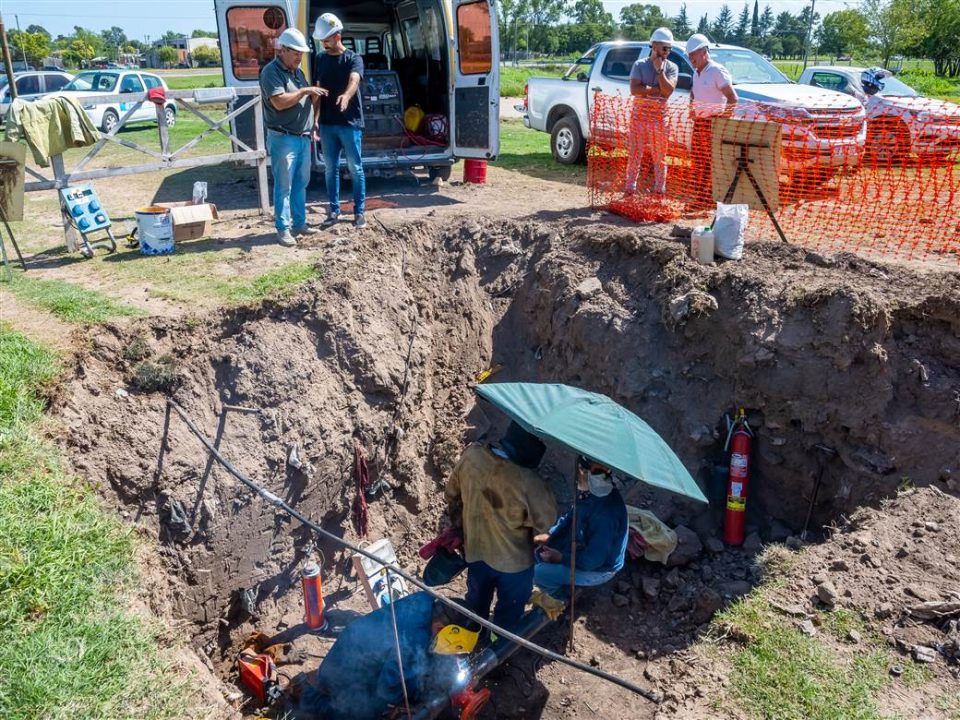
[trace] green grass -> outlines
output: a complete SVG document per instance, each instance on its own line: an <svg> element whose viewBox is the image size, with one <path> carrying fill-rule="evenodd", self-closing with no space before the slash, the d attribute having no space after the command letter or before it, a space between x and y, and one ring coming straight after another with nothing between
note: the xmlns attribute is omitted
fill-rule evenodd
<svg viewBox="0 0 960 720"><path fill-rule="evenodd" d="M251 302L263 299L269 296L284 298L289 297L297 287L310 280L318 278L322 275L318 269L313 263L297 262L276 268L248 281L228 287L225 293L227 301L240 303Z"/></svg>
<svg viewBox="0 0 960 720"><path fill-rule="evenodd" d="M212 87L221 87L225 84L222 71L216 70L211 70L210 72L200 75L190 75L186 76L172 75L165 75L164 79L169 89L174 90L181 90Z"/></svg>
<svg viewBox="0 0 960 720"><path fill-rule="evenodd" d="M501 151L496 163L500 167L521 172L536 177L550 180L575 181L585 185L586 179L586 165L564 166L553 159L550 149L550 134L525 128L520 120L507 120L500 123Z"/></svg>
<svg viewBox="0 0 960 720"><path fill-rule="evenodd" d="M49 312L66 322L80 324L91 324L100 323L116 317L141 315L142 311L134 307L114 301L100 293L65 281L29 278L20 274L8 287L17 298L29 305Z"/></svg>
<svg viewBox="0 0 960 720"><path fill-rule="evenodd" d="M131 586L134 544L132 535L100 511L91 491L64 475L55 451L36 436L34 428L44 409L38 391L53 380L61 366L56 355L0 324L0 598L0 627L4 627L4 639L0 646L0 665L4 676L0 688L0 716L11 719L56 718L182 717L183 680L159 679L163 669L152 633L141 621L124 612L124 592Z"/></svg>
<svg viewBox="0 0 960 720"><path fill-rule="evenodd" d="M524 85L530 77L559 77L567 70L568 65L525 67L501 66L500 75L500 97L518 97L524 95Z"/></svg>

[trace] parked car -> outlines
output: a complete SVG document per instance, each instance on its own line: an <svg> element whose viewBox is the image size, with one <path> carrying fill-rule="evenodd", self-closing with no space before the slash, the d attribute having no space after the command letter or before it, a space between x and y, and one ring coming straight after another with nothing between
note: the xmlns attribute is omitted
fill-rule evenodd
<svg viewBox="0 0 960 720"><path fill-rule="evenodd" d="M133 104L124 102L94 103L84 102L84 98L102 95L143 93L158 87L168 88L160 76L143 72L116 70L91 70L81 72L67 85L53 95L66 95L77 98L93 123L105 132L110 132ZM127 122L156 121L156 115L153 103L145 101ZM166 121L168 126L172 126L176 123L177 107L173 100L167 100L165 105Z"/></svg>
<svg viewBox="0 0 960 720"><path fill-rule="evenodd" d="M867 151L884 162L912 155L947 157L960 150L960 105L922 96L898 78L891 76L881 79L881 90L872 96L864 91L861 79L864 69L853 67L822 66L806 68L799 82L848 94L860 100L865 105L868 125Z"/></svg>
<svg viewBox="0 0 960 720"><path fill-rule="evenodd" d="M38 71L14 72L17 95L25 99L34 99L39 95L59 90L72 81L74 76L63 71L59 70L54 72ZM0 119L5 116L11 102L7 75L0 75Z"/></svg>
<svg viewBox="0 0 960 720"><path fill-rule="evenodd" d="M861 104L853 98L826 89L800 86L792 82L770 63L751 50L730 45L710 45L711 58L726 66L731 73L739 98L754 102L738 105L733 117L780 122L784 125L781 170L790 177L804 175L826 180L845 167L858 166L862 160L866 138L865 113ZM604 42L596 45L573 65L561 79L530 77L522 110L526 127L550 133L553 156L559 163L572 164L584 157L595 90L607 95L629 96L629 74L634 62L649 55L651 45L646 42ZM675 149L692 148L691 123L685 121L689 106L693 69L680 43L675 43L669 57L679 68L678 87L669 100L668 114L678 119L671 124L671 144Z"/></svg>

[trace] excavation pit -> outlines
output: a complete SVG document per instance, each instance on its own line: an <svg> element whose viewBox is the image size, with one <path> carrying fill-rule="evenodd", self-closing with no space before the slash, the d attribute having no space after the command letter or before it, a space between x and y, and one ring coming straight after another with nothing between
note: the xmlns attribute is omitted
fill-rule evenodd
<svg viewBox="0 0 960 720"><path fill-rule="evenodd" d="M56 408L65 420L74 469L148 539L144 572L153 611L173 624L231 693L236 653L254 627L292 641L289 674L315 668L331 641L304 634L298 571L316 538L298 522L280 514L215 464L177 415L165 426L166 396L174 397L236 467L330 531L359 543L354 515L354 448L364 449L378 493L369 501L369 540L389 536L405 569L420 571L416 549L436 534L443 514L442 483L467 441L496 438L506 419L475 399L471 386L481 370L502 366L489 381L564 382L606 394L639 414L671 444L711 499L711 508L628 484L629 503L650 508L669 524L688 527L708 547L680 568L637 562L579 604L577 656L645 684L643 662L673 656L696 641L717 609L758 582L765 567L749 551L710 551L720 532L723 488L714 480L725 437L723 415L743 406L756 433L747 526L764 541L784 541L803 527L820 465L816 445L833 448L812 513L813 534L861 506L877 506L906 485L931 485L956 494L960 454L960 281L956 273L924 273L841 255L832 258L777 243L756 243L745 261L704 267L688 259L683 232L583 224L472 221L442 226L424 222L334 242L320 261L321 278L291 298L187 319L153 319L95 329ZM497 677L490 712L502 717L546 717L547 698L587 687L617 717L618 707L640 712L619 690L556 668L537 674L533 657L523 653ZM349 556L330 542L316 542L323 555L326 601L346 618L370 608L351 571ZM561 502L570 500L572 457L552 446L541 468ZM562 647L566 631L555 627L537 638L555 649Z"/></svg>

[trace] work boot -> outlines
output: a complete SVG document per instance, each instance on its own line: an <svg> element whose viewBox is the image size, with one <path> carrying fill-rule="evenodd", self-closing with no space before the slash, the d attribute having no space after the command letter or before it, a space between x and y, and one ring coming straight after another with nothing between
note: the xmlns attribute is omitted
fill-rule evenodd
<svg viewBox="0 0 960 720"><path fill-rule="evenodd" d="M305 225L293 229L292 232L293 235L298 237L303 236L310 236L318 234L319 230L316 228Z"/></svg>
<svg viewBox="0 0 960 720"><path fill-rule="evenodd" d="M544 591L536 590L531 594L530 601L533 605L537 606L544 610L550 620L555 621L560 617L566 608L567 604L563 601L555 598Z"/></svg>
<svg viewBox="0 0 960 720"><path fill-rule="evenodd" d="M329 213L322 223L322 228L328 228L334 225L339 222L340 213Z"/></svg>
<svg viewBox="0 0 960 720"><path fill-rule="evenodd" d="M354 226L358 229L362 229L367 227L367 223L363 214L358 214L360 215L356 215L354 222Z"/></svg>
<svg viewBox="0 0 960 720"><path fill-rule="evenodd" d="M277 231L277 240L280 245L286 247L294 247L298 244L289 230Z"/></svg>

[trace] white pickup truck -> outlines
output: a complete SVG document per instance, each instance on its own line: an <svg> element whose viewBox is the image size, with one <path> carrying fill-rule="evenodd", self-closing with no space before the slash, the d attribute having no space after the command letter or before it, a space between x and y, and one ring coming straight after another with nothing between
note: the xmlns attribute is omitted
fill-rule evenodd
<svg viewBox="0 0 960 720"><path fill-rule="evenodd" d="M770 63L751 50L729 45L710 45L711 56L731 73L738 96L747 102L733 114L746 119L783 122L781 171L791 178L798 175L826 180L845 167L858 167L863 157L866 139L865 111L862 105L853 97L821 88L795 84ZM526 88L524 104L517 107L523 114L526 127L550 133L552 154L558 163L571 164L581 161L585 154L595 93L629 97L629 74L634 62L649 55L650 43L615 41L596 44L560 78L530 78ZM693 69L680 44L676 42L669 57L679 68L678 88L670 98L668 114L681 120L670 124L671 146L691 149L690 124L682 120L687 118Z"/></svg>

